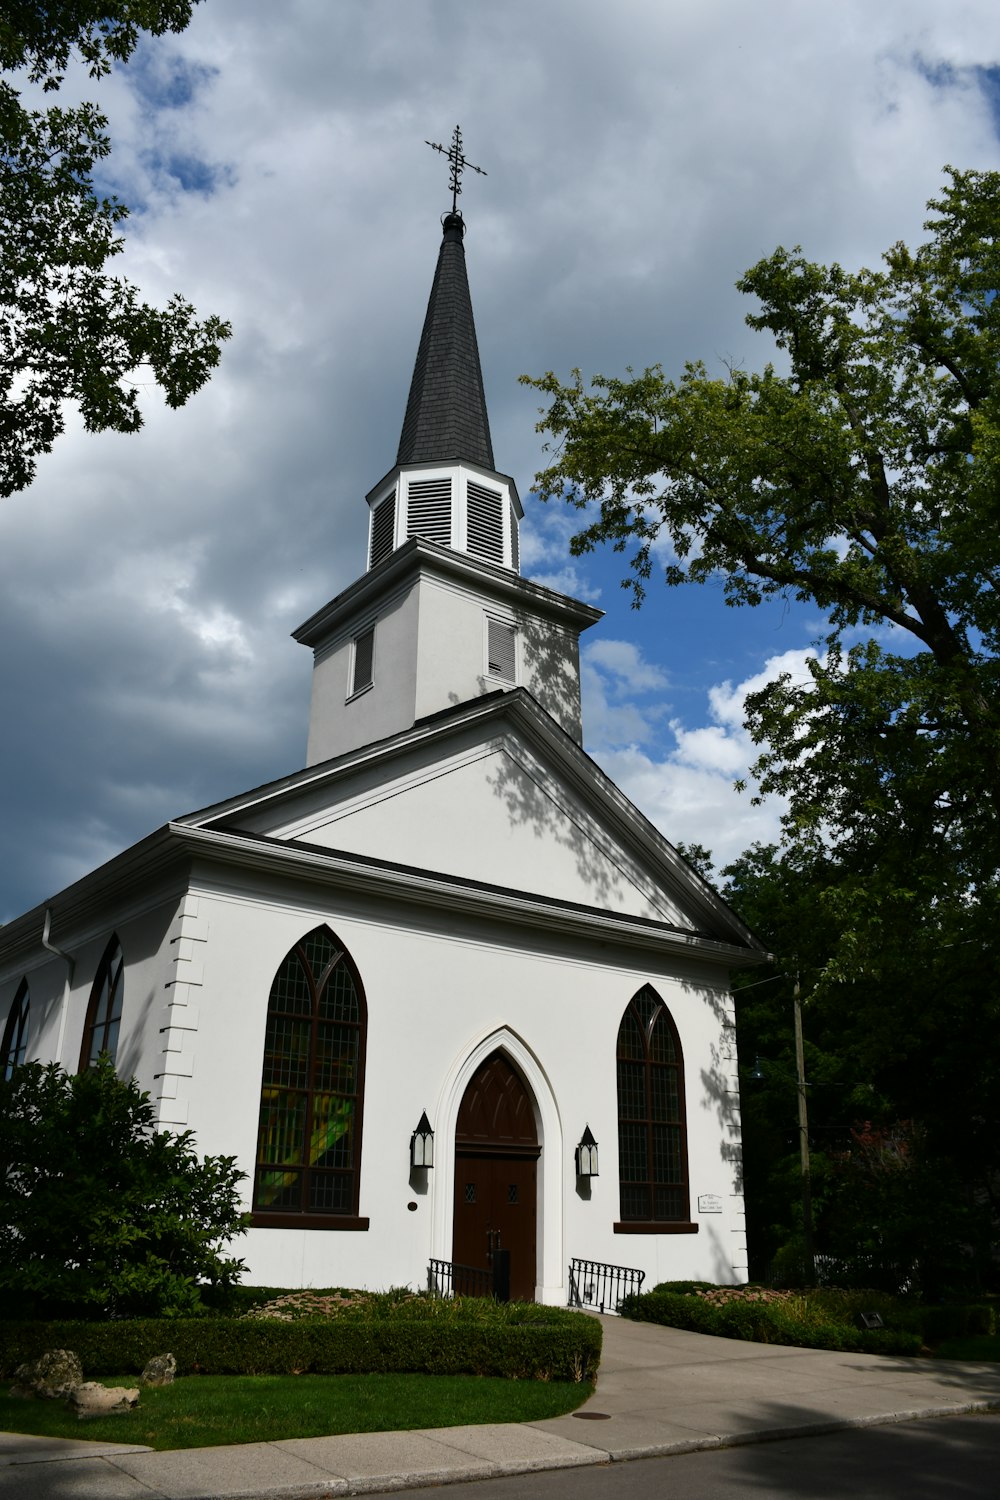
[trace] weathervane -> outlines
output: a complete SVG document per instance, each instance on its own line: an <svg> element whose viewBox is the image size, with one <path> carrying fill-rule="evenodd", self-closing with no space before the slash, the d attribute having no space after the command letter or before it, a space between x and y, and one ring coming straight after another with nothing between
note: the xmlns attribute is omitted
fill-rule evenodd
<svg viewBox="0 0 1000 1500"><path fill-rule="evenodd" d="M457 213L457 196L462 193L461 178L463 170L467 168L481 175L488 175L484 170L468 161L463 152L461 129L456 124L450 148L446 148L440 144L428 141L424 142L446 156L451 164L449 185L453 194L452 213Z"/></svg>

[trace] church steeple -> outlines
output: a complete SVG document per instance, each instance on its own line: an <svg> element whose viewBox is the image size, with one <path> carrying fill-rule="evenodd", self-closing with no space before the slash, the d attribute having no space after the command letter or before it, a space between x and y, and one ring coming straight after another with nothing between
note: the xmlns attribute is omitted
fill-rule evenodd
<svg viewBox="0 0 1000 1500"><path fill-rule="evenodd" d="M294 637L315 651L308 753L309 765L411 729L415 724L483 695L523 688L579 743L581 736L578 637L600 617L600 611L519 577L519 526L524 514L513 478L495 470L464 252L464 222L457 208L463 168L481 172L465 159L458 128L449 150L436 146L451 163L452 208L442 219L443 235L411 383L396 464L365 497L370 511L368 572L298 628Z"/></svg>
<svg viewBox="0 0 1000 1500"><path fill-rule="evenodd" d="M397 457L398 466L465 460L492 471L495 467L463 245L464 222L461 214L454 210L443 217L443 236L415 364Z"/></svg>
<svg viewBox="0 0 1000 1500"><path fill-rule="evenodd" d="M449 159L452 208L442 219L443 235L413 372L395 467L366 497L370 509L369 570L378 567L406 542L418 537L515 573L519 571L519 525L524 513L512 478L496 472L465 259L463 218L457 207L464 169L487 175L465 159L460 129L456 127L450 148L427 142Z"/></svg>

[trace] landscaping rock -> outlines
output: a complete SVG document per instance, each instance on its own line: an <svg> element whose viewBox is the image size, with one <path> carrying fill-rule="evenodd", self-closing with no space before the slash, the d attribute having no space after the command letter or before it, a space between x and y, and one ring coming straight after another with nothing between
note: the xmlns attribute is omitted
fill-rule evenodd
<svg viewBox="0 0 1000 1500"><path fill-rule="evenodd" d="M171 1384L175 1378L177 1365L176 1360L172 1353L165 1353L151 1358L147 1363L140 1376L140 1386L162 1387Z"/></svg>
<svg viewBox="0 0 1000 1500"><path fill-rule="evenodd" d="M79 1421L109 1415L128 1413L138 1404L140 1393L138 1389L113 1388L106 1387L97 1382L86 1382L77 1386L70 1395L68 1404L76 1413Z"/></svg>
<svg viewBox="0 0 1000 1500"><path fill-rule="evenodd" d="M27 1398L54 1399L66 1399L83 1380L82 1365L77 1355L71 1351L60 1349L44 1351L37 1359L19 1366L14 1373L15 1383L10 1392L12 1396Z"/></svg>

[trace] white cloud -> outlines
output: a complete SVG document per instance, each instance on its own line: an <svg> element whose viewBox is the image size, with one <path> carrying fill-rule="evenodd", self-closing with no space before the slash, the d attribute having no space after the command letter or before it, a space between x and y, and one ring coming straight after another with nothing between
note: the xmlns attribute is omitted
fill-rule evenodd
<svg viewBox="0 0 1000 1500"><path fill-rule="evenodd" d="M145 62L81 90L99 96L114 144L106 181L135 207L115 271L133 276L152 302L180 290L202 310L231 318L235 334L209 387L177 413L146 388L147 428L137 437L87 436L74 418L30 491L0 503L0 688L7 713L0 754L9 803L0 827L0 911L15 912L177 811L301 766L308 710L309 657L287 634L364 567L365 493L392 464L447 199L447 166L424 145L462 123L468 155L490 175L466 181L467 252L497 465L526 493L545 456L534 428L539 400L516 376L579 366L613 375L659 361L676 377L685 358L760 364L767 344L746 329L735 278L778 243L801 243L813 257L869 264L896 238L917 239L942 165L1000 167L1000 146L978 69L1000 63L1000 16L994 0L845 0L825 7L792 0L618 0L509 0L496 7L454 0L317 4L312 0L209 0L183 35L150 46ZM585 516L527 501L523 571L608 608L605 649L589 659L588 716L597 749L669 833L730 847L748 842L747 801L721 794L736 757L740 666L713 668L716 694L702 719L679 710L675 651L693 655L690 640L650 644L624 593L604 587L593 558L570 559L568 541ZM630 689L626 655L608 654L613 642L636 645Z"/></svg>
<svg viewBox="0 0 1000 1500"><path fill-rule="evenodd" d="M786 651L767 660L760 671L735 686L729 681L708 687L704 709L709 722L687 727L677 717L657 726L654 715L626 702L609 707L601 674L584 675L584 722L592 754L601 766L671 842L698 842L712 850L717 867L722 867L755 842L770 842L778 839L784 802L772 797L762 807L751 804L755 788L749 771L759 752L744 726L746 697L786 672L799 681L808 675L806 660L816 654L811 648ZM736 792L734 782L748 781L747 791Z"/></svg>
<svg viewBox="0 0 1000 1500"><path fill-rule="evenodd" d="M644 659L640 649L632 642L604 638L587 644L584 649L585 661L599 669L606 679L610 679L618 693L638 693L667 688L668 676L661 667Z"/></svg>

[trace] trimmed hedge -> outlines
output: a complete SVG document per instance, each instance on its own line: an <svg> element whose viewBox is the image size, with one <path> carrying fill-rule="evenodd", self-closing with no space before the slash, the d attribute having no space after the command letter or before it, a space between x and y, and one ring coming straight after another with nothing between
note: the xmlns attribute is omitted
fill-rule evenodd
<svg viewBox="0 0 1000 1500"><path fill-rule="evenodd" d="M478 1303L474 1312L449 1316L367 1318L354 1313L284 1322L274 1319L143 1319L102 1322L5 1323L0 1329L0 1378L10 1378L17 1366L51 1348L68 1348L78 1355L88 1378L140 1372L151 1355L172 1351L180 1374L395 1373L459 1374L576 1381L594 1378L600 1361L601 1329L598 1320L562 1309L530 1307L531 1316L517 1318Z"/></svg>
<svg viewBox="0 0 1000 1500"><path fill-rule="evenodd" d="M623 1316L705 1334L778 1345L898 1355L913 1355L919 1352L922 1341L920 1334L899 1330L861 1330L840 1323L807 1323L790 1315L779 1303L736 1301L717 1306L698 1296L666 1291L655 1291L626 1298L619 1309Z"/></svg>

